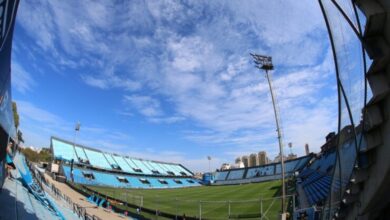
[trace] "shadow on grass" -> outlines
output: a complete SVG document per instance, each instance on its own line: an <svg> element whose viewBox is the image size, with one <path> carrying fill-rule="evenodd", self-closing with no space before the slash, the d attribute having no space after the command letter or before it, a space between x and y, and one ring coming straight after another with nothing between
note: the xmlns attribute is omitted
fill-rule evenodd
<svg viewBox="0 0 390 220"><path fill-rule="evenodd" d="M269 189L271 190L275 190L276 188L276 190L272 197L277 197L281 196L282 192L282 186L281 185L279 186L274 186Z"/></svg>

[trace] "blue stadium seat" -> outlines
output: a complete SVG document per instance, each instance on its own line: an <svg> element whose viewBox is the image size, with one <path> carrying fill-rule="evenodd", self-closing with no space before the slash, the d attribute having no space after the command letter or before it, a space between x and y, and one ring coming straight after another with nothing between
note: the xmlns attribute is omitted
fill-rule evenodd
<svg viewBox="0 0 390 220"><path fill-rule="evenodd" d="M225 180L229 172L230 171L220 171L222 172L217 172L215 177L215 181L221 181Z"/></svg>
<svg viewBox="0 0 390 220"><path fill-rule="evenodd" d="M228 180L237 179L242 179L244 174L245 169L239 169L237 170L231 170L228 175L227 178Z"/></svg>
<svg viewBox="0 0 390 220"><path fill-rule="evenodd" d="M146 189L151 188L174 188L194 186L200 186L199 182L194 179L182 178L176 178L176 180L180 180L180 183L175 182L175 178L168 178L144 176L138 176L120 175L116 173L111 173L107 172L84 169L75 167L73 171L74 182L81 184L90 185L94 185L114 187L121 188L142 188ZM63 165L63 170L66 177L69 182L71 179L70 166ZM142 183L141 179L147 180L147 183ZM166 184L161 183L160 180L166 181Z"/></svg>
<svg viewBox="0 0 390 220"><path fill-rule="evenodd" d="M308 167L302 170L298 177L303 181L297 184L302 184L306 197L310 205L314 205L319 203L325 200L328 196L331 184L331 177L330 175L332 171L333 167L335 163L335 151L331 152L328 152L322 155L318 158Z"/></svg>
<svg viewBox="0 0 390 220"><path fill-rule="evenodd" d="M81 163L90 165L96 168L108 170L122 171L129 174L135 174L149 176L162 176L179 177L194 176L191 172L179 164L160 162L127 157L128 156L121 156L96 150L78 145L74 146L68 142L53 138L52 139L52 145L53 155L56 159L65 161L67 165L73 159L76 165ZM82 177L79 177L81 182L91 181L93 180L86 180ZM179 185L185 185L186 183Z"/></svg>

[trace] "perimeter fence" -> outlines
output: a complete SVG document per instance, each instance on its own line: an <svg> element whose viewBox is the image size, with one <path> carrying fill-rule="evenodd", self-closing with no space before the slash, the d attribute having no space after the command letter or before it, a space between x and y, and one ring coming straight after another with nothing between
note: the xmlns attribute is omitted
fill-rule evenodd
<svg viewBox="0 0 390 220"><path fill-rule="evenodd" d="M138 209L141 213L146 212L155 216L167 217L173 219L180 219L184 216L188 219L259 219L270 220L280 218L281 201L281 197L267 198L263 198L248 200L218 200L214 201L186 199L182 197L171 198L159 196L145 196L133 194L124 189L123 191L105 189L103 194L92 189L84 186L83 190L88 193L98 195L107 198L113 205L117 204L123 207L127 207L132 208L132 210ZM296 199L295 195L288 195L286 198L286 204L291 214L295 209L296 205L295 200Z"/></svg>

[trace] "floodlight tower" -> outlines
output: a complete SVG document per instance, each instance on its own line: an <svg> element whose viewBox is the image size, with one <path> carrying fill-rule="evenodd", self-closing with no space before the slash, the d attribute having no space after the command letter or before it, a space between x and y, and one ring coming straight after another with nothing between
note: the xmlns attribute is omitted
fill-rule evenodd
<svg viewBox="0 0 390 220"><path fill-rule="evenodd" d="M80 126L81 126L80 122L78 121L75 126L75 130L73 142L74 151L76 154L77 159L78 157L77 152L75 148L76 146L76 139L77 135L80 130Z"/></svg>
<svg viewBox="0 0 390 220"><path fill-rule="evenodd" d="M80 130L80 126L81 126L80 122L77 122L75 126L75 132L73 142L73 146L74 150L73 148L74 155L72 159L71 160L71 181L74 182L74 175L73 171L74 159L75 157L78 161L79 159L79 158L77 154L76 147L76 138L77 134Z"/></svg>
<svg viewBox="0 0 390 220"><path fill-rule="evenodd" d="M285 199L286 195L285 188L285 177L284 158L283 147L282 132L280 124L280 118L279 113L276 102L276 98L273 90L271 77L268 72L269 71L274 69L274 67L272 63L272 58L271 56L267 56L256 54L251 54L253 53L249 54L252 56L254 60L255 66L259 69L265 70L265 75L268 82L269 87L271 95L273 107L274 109L275 120L277 129L276 128L278 138L280 154L279 154L281 162L282 172L282 205L281 203L282 214L286 213L285 206Z"/></svg>
<svg viewBox="0 0 390 220"><path fill-rule="evenodd" d="M209 173L211 173L211 168L210 163L212 158L210 157L212 156L207 156L209 168Z"/></svg>

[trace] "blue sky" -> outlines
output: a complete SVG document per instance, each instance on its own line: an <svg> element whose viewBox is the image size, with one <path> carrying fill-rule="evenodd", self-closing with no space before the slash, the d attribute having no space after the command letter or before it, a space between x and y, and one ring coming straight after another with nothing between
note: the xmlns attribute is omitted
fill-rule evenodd
<svg viewBox="0 0 390 220"><path fill-rule="evenodd" d="M76 138L77 142L104 150L139 157L181 163L195 171L204 171L208 168L207 155L212 156L212 168L219 167L222 162L232 162L236 156L265 150L271 158L275 157L278 149L271 101L264 74L255 69L249 53L254 52L273 56L275 68L273 77L281 112L285 143L292 142L294 152L302 156L305 142L310 144L312 151L318 151L326 134L336 129L337 98L332 60L325 25L317 2L309 0L292 1L92 1L21 1L15 28L12 65L13 99L17 101L21 119L21 129L24 134L27 146L48 146L51 135L73 140L75 122L81 121L81 130Z"/></svg>

